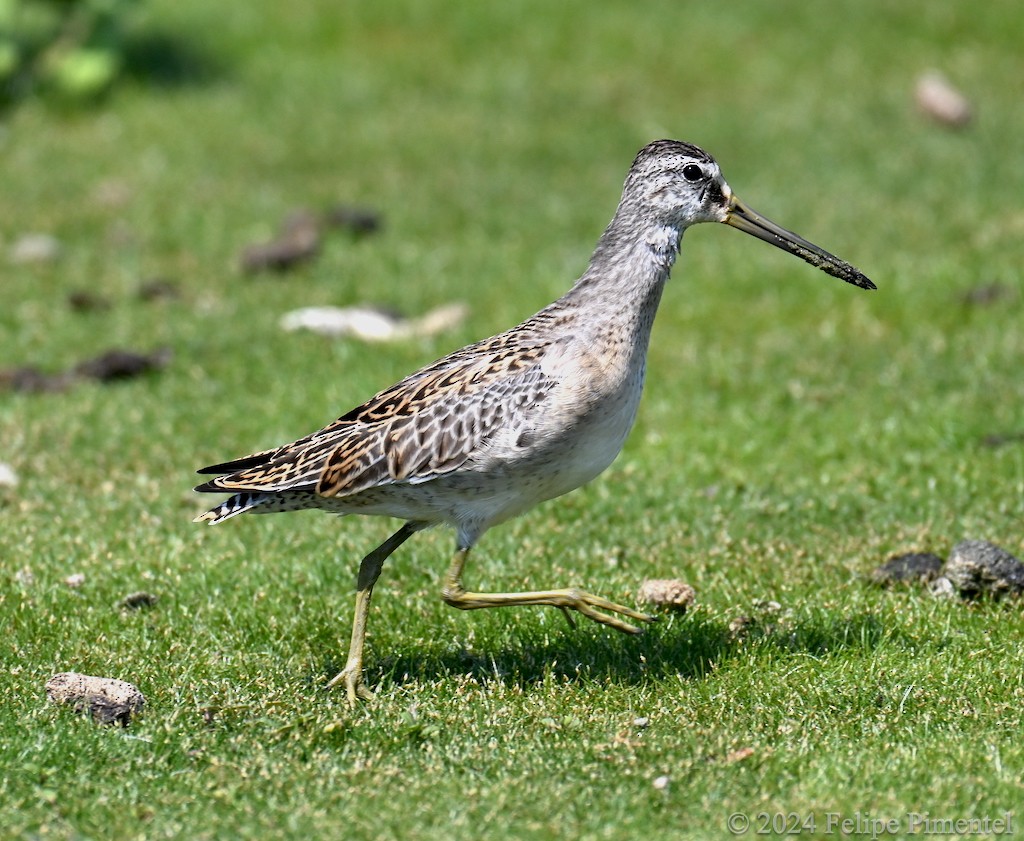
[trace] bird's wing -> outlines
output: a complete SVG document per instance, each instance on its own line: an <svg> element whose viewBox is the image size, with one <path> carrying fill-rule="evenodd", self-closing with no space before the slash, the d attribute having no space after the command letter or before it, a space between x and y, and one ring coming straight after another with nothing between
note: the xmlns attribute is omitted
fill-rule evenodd
<svg viewBox="0 0 1024 841"><path fill-rule="evenodd" d="M214 473L218 468L228 473L197 487L203 491L278 491L303 488L331 497L346 496L375 486L400 481L419 482L459 469L496 431L541 407L555 382L543 369L542 360L551 342L540 341L533 345L511 344L503 335L463 349L403 379L319 431L291 444L202 470Z"/></svg>
<svg viewBox="0 0 1024 841"><path fill-rule="evenodd" d="M323 496L345 496L373 486L399 481L422 482L460 468L498 431L544 404L553 382L536 363L511 371L503 365L491 366L486 359L475 363L437 372L417 382L411 391L388 394L382 403L366 411L372 434L345 434L331 451L318 478L316 491ZM387 414L377 420L382 409Z"/></svg>

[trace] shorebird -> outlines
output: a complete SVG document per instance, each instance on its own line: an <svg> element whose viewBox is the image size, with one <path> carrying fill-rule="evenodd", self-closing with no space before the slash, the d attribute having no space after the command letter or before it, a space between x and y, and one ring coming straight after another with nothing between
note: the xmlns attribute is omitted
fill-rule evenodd
<svg viewBox="0 0 1024 841"><path fill-rule="evenodd" d="M455 529L457 547L440 592L445 603L463 610L522 605L547 605L574 612L628 634L641 632L632 622L651 622L651 616L576 588L500 593L468 592L461 576L470 551L487 529L589 482L613 463L634 423L642 392L651 327L685 230L701 222L723 222L785 250L829 274L867 290L876 286L853 266L753 211L733 194L713 157L695 145L664 139L641 148L629 170L616 212L599 240L585 272L565 295L512 329L463 348L415 372L318 431L281 446L201 469L200 474L219 474L195 489L201 492L234 492L233 496L195 519L214 524L246 512L267 513L316 508L339 514L385 515L405 521L396 532L362 559L358 574L353 628L346 666L327 686L344 683L350 704L373 697L363 680L363 649L372 590L388 557L417 531L443 523Z"/></svg>

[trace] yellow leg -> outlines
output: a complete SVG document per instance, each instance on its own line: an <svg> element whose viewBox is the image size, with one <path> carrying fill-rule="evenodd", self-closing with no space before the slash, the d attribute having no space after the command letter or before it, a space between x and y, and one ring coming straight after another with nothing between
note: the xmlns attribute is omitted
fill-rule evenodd
<svg viewBox="0 0 1024 841"><path fill-rule="evenodd" d="M568 616L568 611L573 610L594 621L625 633L636 634L641 633L641 629L611 614L619 614L641 622L652 622L655 617L612 602L579 589L574 588L508 593L478 593L466 591L461 583L462 572L469 550L460 548L456 553L446 577L442 593L443 600L452 607L465 610L512 606L539 605L558 607Z"/></svg>
<svg viewBox="0 0 1024 841"><path fill-rule="evenodd" d="M422 526L414 523L407 523L362 560L357 581L357 589L352 633L347 662L343 670L329 681L326 688L330 689L344 681L349 705L355 707L359 700L371 700L374 694L364 685L362 663L367 621L373 587L381 572L384 562L394 551Z"/></svg>

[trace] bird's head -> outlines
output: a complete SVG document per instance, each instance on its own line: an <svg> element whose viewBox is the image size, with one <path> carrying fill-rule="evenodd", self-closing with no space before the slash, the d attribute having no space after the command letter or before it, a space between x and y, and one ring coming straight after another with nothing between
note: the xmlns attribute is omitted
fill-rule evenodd
<svg viewBox="0 0 1024 841"><path fill-rule="evenodd" d="M658 140L640 150L627 176L622 202L642 217L681 232L692 225L703 222L722 222L763 240L802 259L829 274L865 289L875 289L875 285L857 269L794 233L777 225L754 211L736 197L723 177L718 164L708 153L695 145L673 140Z"/></svg>

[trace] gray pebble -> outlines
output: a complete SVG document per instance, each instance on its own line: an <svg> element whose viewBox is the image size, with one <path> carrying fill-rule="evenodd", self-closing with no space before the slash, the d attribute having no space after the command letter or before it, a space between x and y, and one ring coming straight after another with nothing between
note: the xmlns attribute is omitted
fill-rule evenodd
<svg viewBox="0 0 1024 841"><path fill-rule="evenodd" d="M997 597L1007 594L1018 595L1024 593L1024 563L1000 547L986 541L976 540L963 540L955 546L946 565L944 575L962 596L971 597L987 593Z"/></svg>
<svg viewBox="0 0 1024 841"><path fill-rule="evenodd" d="M906 583L911 584L931 582L939 576L942 570L943 562L942 558L932 553L906 553L890 558L886 563L875 569L871 575L872 582L884 586Z"/></svg>
<svg viewBox="0 0 1024 841"><path fill-rule="evenodd" d="M119 607L126 610L137 610L154 606L158 601L158 596L154 594L144 591L139 591L131 593L123 598L119 603Z"/></svg>

